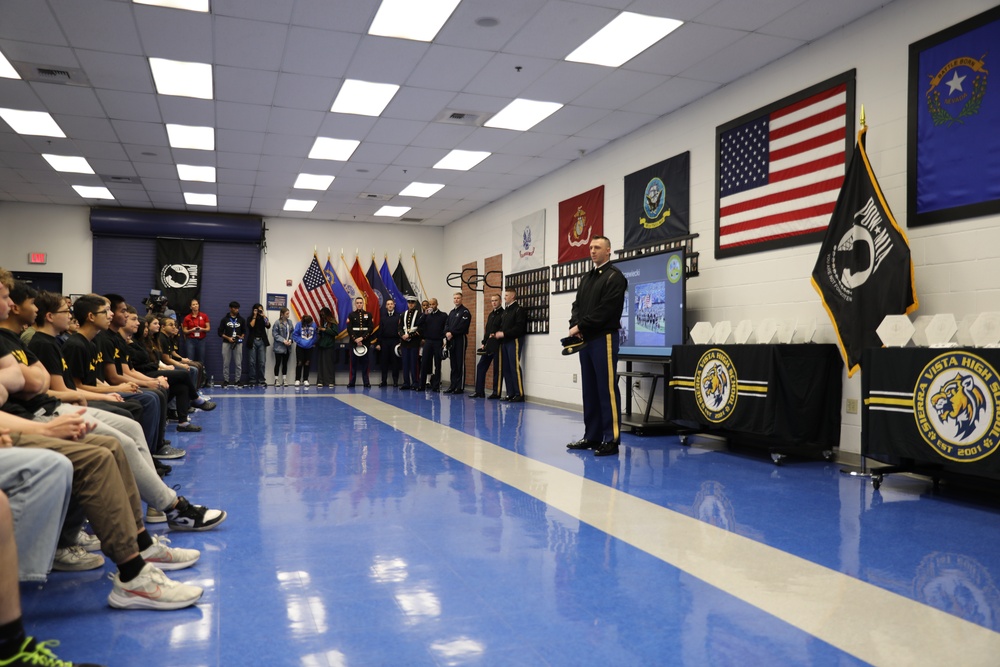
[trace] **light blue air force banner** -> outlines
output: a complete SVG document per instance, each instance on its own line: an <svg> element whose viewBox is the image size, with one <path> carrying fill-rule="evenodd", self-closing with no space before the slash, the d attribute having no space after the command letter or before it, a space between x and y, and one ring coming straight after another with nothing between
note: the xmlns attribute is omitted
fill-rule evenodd
<svg viewBox="0 0 1000 667"><path fill-rule="evenodd" d="M1000 67L1000 11L998 7L910 45L908 137L908 227L962 219L1000 212L1000 122L1000 90L988 85L991 70Z"/></svg>

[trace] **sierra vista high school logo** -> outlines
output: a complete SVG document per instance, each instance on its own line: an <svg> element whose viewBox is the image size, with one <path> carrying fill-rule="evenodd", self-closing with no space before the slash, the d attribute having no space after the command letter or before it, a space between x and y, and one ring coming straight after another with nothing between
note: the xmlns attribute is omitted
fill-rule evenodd
<svg viewBox="0 0 1000 667"><path fill-rule="evenodd" d="M956 462L971 462L980 460L995 452L1000 442L1000 425L997 421L997 406L1000 399L1000 377L990 364L978 356L965 352L953 352L940 355L929 362L920 373L914 389L914 415L917 427L924 441L943 457Z"/></svg>
<svg viewBox="0 0 1000 667"><path fill-rule="evenodd" d="M694 374L695 388L695 400L700 412L711 422L718 423L726 420L731 416L738 398L737 377L735 366L725 352L716 347L705 352L699 360Z"/></svg>

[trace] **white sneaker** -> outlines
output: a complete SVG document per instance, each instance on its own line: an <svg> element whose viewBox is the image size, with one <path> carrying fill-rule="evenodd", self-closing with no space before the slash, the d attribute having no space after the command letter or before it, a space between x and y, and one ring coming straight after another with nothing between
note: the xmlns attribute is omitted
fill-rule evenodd
<svg viewBox="0 0 1000 667"><path fill-rule="evenodd" d="M92 535L82 530L77 534L76 544L89 552L93 552L100 551L101 547L101 540L96 535Z"/></svg>
<svg viewBox="0 0 1000 667"><path fill-rule="evenodd" d="M85 571L101 568L104 564L105 560L102 555L94 553L88 553L83 547L74 545L69 547L61 548L56 548L52 569L55 571Z"/></svg>
<svg viewBox="0 0 1000 667"><path fill-rule="evenodd" d="M300 382L301 381L297 380L294 382L294 386L298 387L299 385L300 387Z"/></svg>
<svg viewBox="0 0 1000 667"><path fill-rule="evenodd" d="M146 513L145 518L145 523L165 523L168 521L165 513L153 507L149 506Z"/></svg>
<svg viewBox="0 0 1000 667"><path fill-rule="evenodd" d="M145 561L154 565L162 570L178 570L193 566L200 559L200 552L194 549L172 548L167 545L171 542L167 537L151 535L153 543L150 547L139 553Z"/></svg>
<svg viewBox="0 0 1000 667"><path fill-rule="evenodd" d="M282 386L286 386L288 384L287 382L287 378L286 376L282 376L282 380L281 382Z"/></svg>
<svg viewBox="0 0 1000 667"><path fill-rule="evenodd" d="M185 584L171 580L159 569L151 563L146 563L138 576L129 582L121 582L119 572L109 575L113 583L113 588L108 597L108 602L111 607L122 609L138 609L171 610L191 606L203 595L202 587Z"/></svg>
<svg viewBox="0 0 1000 667"><path fill-rule="evenodd" d="M307 387L311 385L310 384L308 380L305 380L303 385Z"/></svg>

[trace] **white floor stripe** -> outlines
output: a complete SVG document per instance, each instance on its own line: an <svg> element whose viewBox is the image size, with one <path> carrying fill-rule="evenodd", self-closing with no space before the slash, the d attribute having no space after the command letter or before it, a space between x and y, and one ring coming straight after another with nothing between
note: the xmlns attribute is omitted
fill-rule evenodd
<svg viewBox="0 0 1000 667"><path fill-rule="evenodd" d="M790 554L686 516L524 456L364 395L340 395L332 397L425 443L448 456L540 500L710 584L794 626L874 665L995 665L1000 655L1000 635L980 626Z"/></svg>

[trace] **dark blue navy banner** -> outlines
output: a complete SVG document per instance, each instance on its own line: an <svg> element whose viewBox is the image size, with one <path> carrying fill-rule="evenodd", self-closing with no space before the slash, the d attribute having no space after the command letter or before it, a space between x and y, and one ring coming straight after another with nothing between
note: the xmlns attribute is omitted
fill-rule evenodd
<svg viewBox="0 0 1000 667"><path fill-rule="evenodd" d="M689 208L690 152L686 152L625 176L624 211L624 233L623 248L628 249L649 245L668 238L689 234Z"/></svg>

